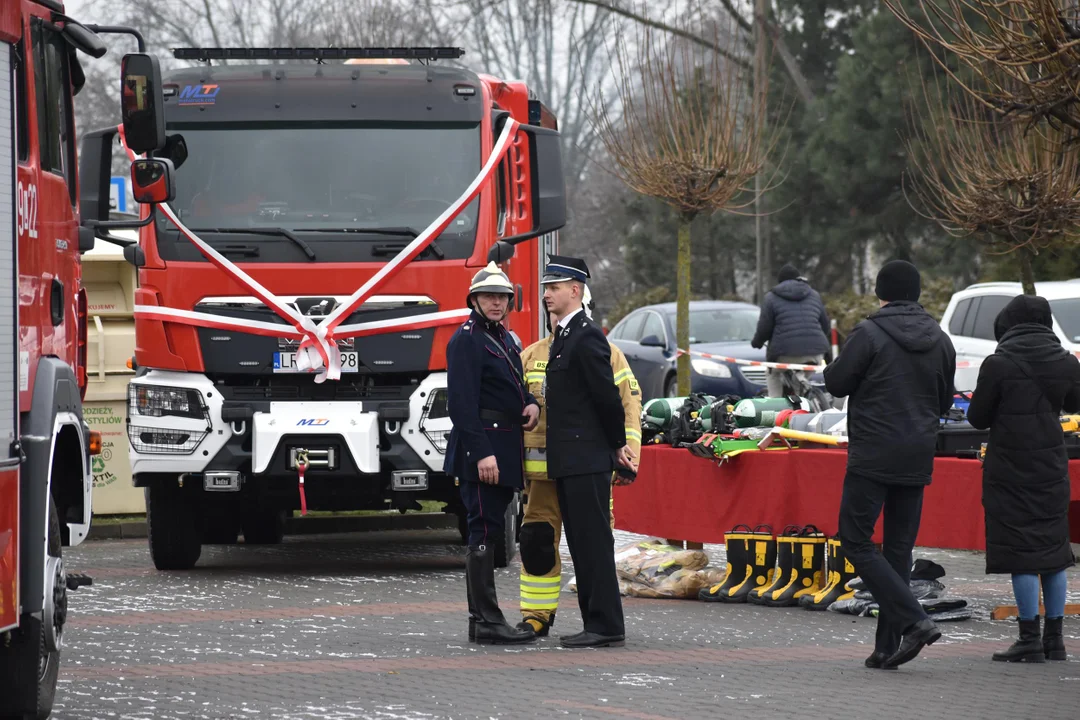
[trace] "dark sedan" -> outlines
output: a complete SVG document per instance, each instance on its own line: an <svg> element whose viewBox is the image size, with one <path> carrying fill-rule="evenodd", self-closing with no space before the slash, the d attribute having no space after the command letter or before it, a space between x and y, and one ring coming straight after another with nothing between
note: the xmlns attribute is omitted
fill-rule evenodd
<svg viewBox="0 0 1080 720"><path fill-rule="evenodd" d="M623 351L641 387L644 400L676 396L676 354L675 331L676 307L673 302L639 308L622 319L610 332L609 339ZM750 347L757 323L760 308L752 304L726 301L695 301L690 303L690 349L712 354L748 360L765 360L765 351ZM691 386L693 391L717 396L729 394L745 397L755 396L766 387L765 369L696 357L691 359L692 375Z"/></svg>

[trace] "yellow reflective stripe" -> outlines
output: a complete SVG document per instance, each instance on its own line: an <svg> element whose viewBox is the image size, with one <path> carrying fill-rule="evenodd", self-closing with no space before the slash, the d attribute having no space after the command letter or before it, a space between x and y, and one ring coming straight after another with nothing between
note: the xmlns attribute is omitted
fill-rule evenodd
<svg viewBox="0 0 1080 720"><path fill-rule="evenodd" d="M559 590L546 593L531 593L521 592L520 596L523 601L536 602L546 602L557 601L559 594Z"/></svg>
<svg viewBox="0 0 1080 720"><path fill-rule="evenodd" d="M538 603L521 601L520 608L524 610L558 610L558 602Z"/></svg>
<svg viewBox="0 0 1080 720"><path fill-rule="evenodd" d="M519 576L521 584L529 583L544 586L558 586L561 581L561 575L545 576L534 576L528 575L523 572Z"/></svg>
<svg viewBox="0 0 1080 720"><path fill-rule="evenodd" d="M547 473L547 465L546 460L525 460L524 465L524 470L528 473Z"/></svg>
<svg viewBox="0 0 1080 720"><path fill-rule="evenodd" d="M624 428L625 434L627 439L634 439L640 442L642 438L641 432L634 428Z"/></svg>
<svg viewBox="0 0 1080 720"><path fill-rule="evenodd" d="M542 382L547 374L543 372L528 372L525 377L527 382Z"/></svg>
<svg viewBox="0 0 1080 720"><path fill-rule="evenodd" d="M634 377L631 369L627 368L620 371L614 375L614 383L617 385L628 379L633 379Z"/></svg>

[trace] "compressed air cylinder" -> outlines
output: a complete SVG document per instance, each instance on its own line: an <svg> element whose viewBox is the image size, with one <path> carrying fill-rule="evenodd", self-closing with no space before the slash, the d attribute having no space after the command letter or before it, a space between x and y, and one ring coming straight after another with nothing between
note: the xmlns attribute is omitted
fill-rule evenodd
<svg viewBox="0 0 1080 720"><path fill-rule="evenodd" d="M736 404L733 413L736 425L741 428L758 427L771 427L775 425L777 416L782 410L796 409L786 398L747 398ZM810 410L809 402L805 398L800 398L800 409Z"/></svg>
<svg viewBox="0 0 1080 720"><path fill-rule="evenodd" d="M660 429L665 430L669 428L674 413L680 409L688 398L682 397L674 398L656 398L647 402L643 407L642 416L644 422Z"/></svg>

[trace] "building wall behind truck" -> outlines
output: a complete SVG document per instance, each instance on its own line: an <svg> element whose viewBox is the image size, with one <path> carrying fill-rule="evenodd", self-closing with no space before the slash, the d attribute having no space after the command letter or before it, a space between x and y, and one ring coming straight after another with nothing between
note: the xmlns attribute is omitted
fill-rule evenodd
<svg viewBox="0 0 1080 720"><path fill-rule="evenodd" d="M102 453L92 459L93 483L93 506L95 515L145 513L143 490L133 487L129 459L129 443L126 432L128 383L135 373L127 367L127 361L134 355L135 339L133 310L137 271L123 259L119 248L99 240L96 248L83 256L83 281L88 295L88 384L84 406L84 416L91 429L99 431L102 436Z"/></svg>

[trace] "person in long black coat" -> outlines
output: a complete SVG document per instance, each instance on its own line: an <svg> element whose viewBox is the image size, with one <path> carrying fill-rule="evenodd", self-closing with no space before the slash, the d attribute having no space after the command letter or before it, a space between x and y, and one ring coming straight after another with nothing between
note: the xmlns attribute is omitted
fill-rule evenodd
<svg viewBox="0 0 1080 720"><path fill-rule="evenodd" d="M1042 662L1046 659L1066 660L1061 628L1066 598L1066 569L1075 563L1069 540L1070 481L1060 413L1080 411L1080 361L1063 347L1053 330L1050 304L1042 297L1018 296L1003 309L995 321L996 352L984 361L967 415L973 428L990 429L983 474L983 500L986 530L986 564L988 573L1010 573L1019 613L1020 639L1004 652L994 653L993 660ZM1040 579L1046 612L1046 633L1040 634L1039 599Z"/></svg>

